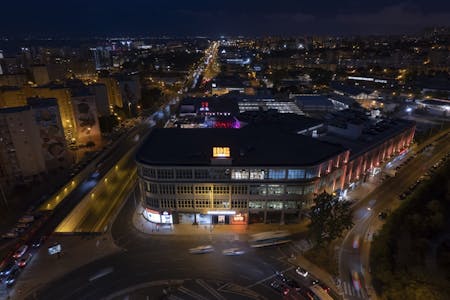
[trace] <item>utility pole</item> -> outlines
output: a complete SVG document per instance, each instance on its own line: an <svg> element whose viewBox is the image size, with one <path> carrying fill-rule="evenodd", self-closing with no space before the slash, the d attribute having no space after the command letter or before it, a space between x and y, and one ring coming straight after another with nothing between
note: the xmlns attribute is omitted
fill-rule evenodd
<svg viewBox="0 0 450 300"><path fill-rule="evenodd" d="M3 201L6 207L7 206L8 208L9 204L8 206L8 201L5 194L2 184L0 182L0 192L2 196Z"/></svg>

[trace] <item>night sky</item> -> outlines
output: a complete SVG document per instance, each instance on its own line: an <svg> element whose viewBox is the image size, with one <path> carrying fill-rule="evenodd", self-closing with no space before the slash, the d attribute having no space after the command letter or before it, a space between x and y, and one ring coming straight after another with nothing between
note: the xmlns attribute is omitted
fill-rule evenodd
<svg viewBox="0 0 450 300"><path fill-rule="evenodd" d="M89 0L32 1L4 0L0 6L0 34L10 36L15 35L26 36L35 35L82 36L132 34L157 35L165 34L174 36L191 35L264 35L273 34L282 35L305 34L360 34L407 33L416 32L427 26L445 25L450 27L450 0L416 0L406 1L384 0L373 1L359 0L332 0L328 1L314 0L307 1L297 0L201 0L197 1L179 0Z"/></svg>

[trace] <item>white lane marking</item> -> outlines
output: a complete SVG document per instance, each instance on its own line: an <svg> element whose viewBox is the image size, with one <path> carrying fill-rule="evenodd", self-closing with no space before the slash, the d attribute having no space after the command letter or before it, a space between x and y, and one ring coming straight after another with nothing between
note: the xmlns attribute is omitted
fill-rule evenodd
<svg viewBox="0 0 450 300"><path fill-rule="evenodd" d="M269 276L258 281L253 284L247 286L247 288L251 288L264 282L270 279L275 277L276 275L277 274L272 274L274 275ZM295 267L293 266L290 267L282 271L282 273L286 272L293 269Z"/></svg>
<svg viewBox="0 0 450 300"><path fill-rule="evenodd" d="M195 299L204 300L208 300L208 299L188 289L182 286L178 288L178 292L179 291L185 294L194 298Z"/></svg>
<svg viewBox="0 0 450 300"><path fill-rule="evenodd" d="M197 278L196 282L210 293L217 299L222 300L226 300L226 298L221 295L213 288L207 284L204 280L198 279Z"/></svg>

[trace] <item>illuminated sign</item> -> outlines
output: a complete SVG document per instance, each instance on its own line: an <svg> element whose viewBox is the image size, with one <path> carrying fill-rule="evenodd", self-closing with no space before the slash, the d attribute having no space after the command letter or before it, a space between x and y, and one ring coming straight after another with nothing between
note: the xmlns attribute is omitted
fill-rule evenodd
<svg viewBox="0 0 450 300"><path fill-rule="evenodd" d="M213 157L216 158L229 158L230 156L230 148L228 147L213 147Z"/></svg>
<svg viewBox="0 0 450 300"><path fill-rule="evenodd" d="M244 220L244 216L241 215L243 214L238 214L233 217L233 221L238 222L243 222Z"/></svg>
<svg viewBox="0 0 450 300"><path fill-rule="evenodd" d="M48 253L51 255L57 254L61 252L62 249L61 244L55 244L55 245L48 248Z"/></svg>
<svg viewBox="0 0 450 300"><path fill-rule="evenodd" d="M147 208L144 212L146 216L146 219L151 222L156 223L161 223L161 217L159 213L159 212L148 209Z"/></svg>

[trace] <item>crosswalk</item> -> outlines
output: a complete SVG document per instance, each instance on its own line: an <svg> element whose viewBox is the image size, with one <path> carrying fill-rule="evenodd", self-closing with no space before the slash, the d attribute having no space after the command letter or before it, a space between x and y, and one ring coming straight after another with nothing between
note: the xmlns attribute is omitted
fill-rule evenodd
<svg viewBox="0 0 450 300"><path fill-rule="evenodd" d="M362 293L361 290L356 290L353 285L352 283L346 282L345 281L341 283L341 286L344 293L344 295L346 295L354 297L363 299L364 298Z"/></svg>

